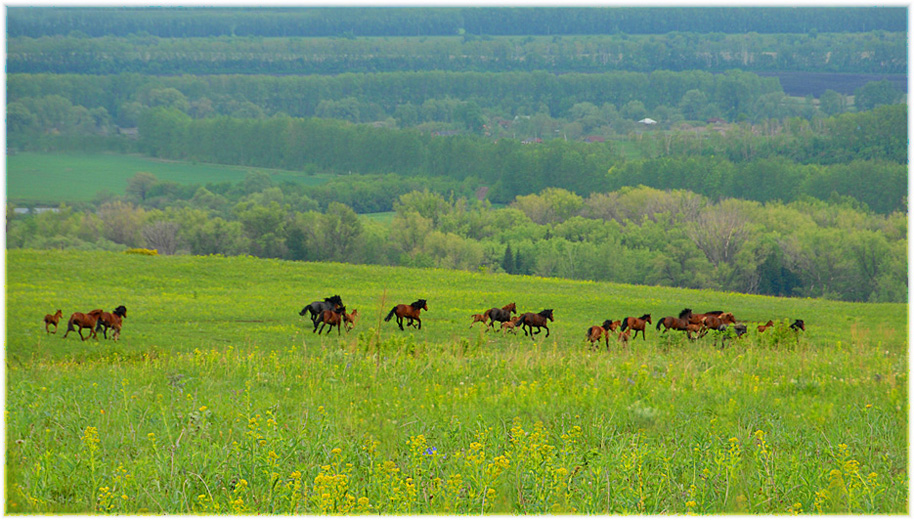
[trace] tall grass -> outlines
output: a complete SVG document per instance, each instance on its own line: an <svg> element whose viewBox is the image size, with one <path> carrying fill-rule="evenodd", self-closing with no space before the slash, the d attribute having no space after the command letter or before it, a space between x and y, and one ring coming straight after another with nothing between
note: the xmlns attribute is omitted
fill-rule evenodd
<svg viewBox="0 0 914 520"><path fill-rule="evenodd" d="M249 258L140 257L107 253L9 251L7 258L7 513L285 513L900 513L908 511L906 306L853 304L429 270L268 261ZM808 332L796 338L783 320L773 330L721 344L710 336L696 342L649 328L647 338L591 351L583 330L605 319L653 312L654 320L683 308L725 308L745 320L805 318ZM47 336L40 318L59 307L64 313L123 304L129 309L121 342ZM512 301L522 310L557 309L550 338L502 335L469 328L469 314ZM353 333L316 337L297 312L310 301L337 293L363 316ZM379 319L392 305L422 297L430 300L421 331L402 332Z"/></svg>

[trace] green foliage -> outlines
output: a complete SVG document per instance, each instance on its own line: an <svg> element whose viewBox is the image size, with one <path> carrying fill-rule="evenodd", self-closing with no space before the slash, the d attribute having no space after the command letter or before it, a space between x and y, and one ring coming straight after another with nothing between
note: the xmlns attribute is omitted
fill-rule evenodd
<svg viewBox="0 0 914 520"><path fill-rule="evenodd" d="M906 305L862 304L462 272L234 258L13 250L7 254L6 510L12 513L223 514L533 514L644 514L802 513L899 514L907 510L908 386ZM748 336L722 343L712 333L697 342L648 329L647 341L610 342L610 350L591 350L581 332L601 320L652 312L656 319L685 307L728 310L750 326ZM58 307L66 313L122 304L129 309L120 340L78 340L45 334L40 317ZM468 331L469 314L515 300L519 311L556 308L549 339ZM363 316L350 334L316 337L298 311L306 302L336 293ZM429 299L421 331L402 332L379 319L393 304L419 296ZM786 328L787 318L804 317L808 330L798 336ZM779 324L760 334L754 325L770 318Z"/></svg>

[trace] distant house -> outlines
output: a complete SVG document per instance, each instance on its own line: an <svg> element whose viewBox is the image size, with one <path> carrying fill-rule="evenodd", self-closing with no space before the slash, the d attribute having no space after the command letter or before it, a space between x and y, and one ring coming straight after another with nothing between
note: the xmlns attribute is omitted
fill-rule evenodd
<svg viewBox="0 0 914 520"><path fill-rule="evenodd" d="M658 122L650 118L645 118L637 122L646 125L654 125Z"/></svg>
<svg viewBox="0 0 914 520"><path fill-rule="evenodd" d="M529 138L525 139L520 143L524 144L543 143L542 139L537 137L538 138Z"/></svg>
<svg viewBox="0 0 914 520"><path fill-rule="evenodd" d="M706 121L709 124L724 124L727 122L726 121L720 118L711 118Z"/></svg>
<svg viewBox="0 0 914 520"><path fill-rule="evenodd" d="M139 136L139 132L137 127L127 128L118 127L117 130L118 134L123 135L129 138L133 139L137 139Z"/></svg>
<svg viewBox="0 0 914 520"><path fill-rule="evenodd" d="M593 135L584 138L584 141L590 143L601 143L605 142L605 138L601 136Z"/></svg>

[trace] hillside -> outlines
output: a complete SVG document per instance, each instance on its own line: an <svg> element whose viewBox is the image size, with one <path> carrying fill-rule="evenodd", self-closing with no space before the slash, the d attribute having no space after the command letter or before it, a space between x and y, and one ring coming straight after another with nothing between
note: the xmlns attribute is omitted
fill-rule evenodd
<svg viewBox="0 0 914 520"><path fill-rule="evenodd" d="M410 513L786 513L813 512L900 513L907 510L907 305L846 303L447 271L261 260L248 257L155 257L109 253L13 250L7 255L7 511L34 513ZM693 343L672 332L662 339L652 325L646 338L591 351L583 337L585 328L610 316L675 314L683 307L727 309L751 325L749 336L720 346L710 336ZM121 340L86 340L44 333L41 315L121 305L128 307ZM556 309L549 338L499 335L469 329L469 314L514 301L520 310ZM337 293L362 315L353 332L316 337L298 313L307 302ZM400 331L379 319L393 304L427 298L422 330ZM797 338L782 325L759 336L755 321L803 317L808 330Z"/></svg>

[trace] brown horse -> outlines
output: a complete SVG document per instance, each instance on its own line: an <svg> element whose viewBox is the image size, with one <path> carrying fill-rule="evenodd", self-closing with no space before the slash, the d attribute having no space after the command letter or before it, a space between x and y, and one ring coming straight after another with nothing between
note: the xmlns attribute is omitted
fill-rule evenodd
<svg viewBox="0 0 914 520"><path fill-rule="evenodd" d="M519 322L521 317L517 316L502 323L501 328L501 332L509 332L516 335L516 326Z"/></svg>
<svg viewBox="0 0 914 520"><path fill-rule="evenodd" d="M696 314L692 313L689 319L691 323L699 324L699 325L703 324L704 318L711 316L718 316L724 313L721 311L712 311L705 313Z"/></svg>
<svg viewBox="0 0 914 520"><path fill-rule="evenodd" d="M396 316L397 323L401 330L405 330L403 326L403 318L407 319L407 326L413 326L413 320L419 323L417 329L421 330L420 310L427 310L427 301L424 299L420 299L408 305L400 304L393 307L383 321L388 322L394 316Z"/></svg>
<svg viewBox="0 0 914 520"><path fill-rule="evenodd" d="M722 326L730 324L735 324L736 320L733 314L729 312L725 312L718 315L707 315L702 320L702 325L708 329L720 330Z"/></svg>
<svg viewBox="0 0 914 520"><path fill-rule="evenodd" d="M759 333L765 332L767 329L774 325L774 324L773 320L769 320L768 322L764 324L757 327Z"/></svg>
<svg viewBox="0 0 914 520"><path fill-rule="evenodd" d="M353 309L352 313L343 313L344 324L347 329L347 332L351 331L354 327L357 320L359 316L358 309Z"/></svg>
<svg viewBox="0 0 914 520"><path fill-rule="evenodd" d="M553 309L545 309L537 313L525 313L521 315L519 321L525 334L528 335L528 328L529 330L529 334L532 340L534 335L540 333L540 328L545 328L547 332L545 337L549 337L550 331L547 325L547 321L554 321L553 313ZM533 327L537 328L535 334L533 331Z"/></svg>
<svg viewBox="0 0 914 520"><path fill-rule="evenodd" d="M652 323L650 314L646 314L639 317L627 317L622 321L621 330L624 331L627 327L635 332L633 334L636 340L639 330L642 334L642 339L646 341L645 332L646 324Z"/></svg>
<svg viewBox="0 0 914 520"><path fill-rule="evenodd" d="M516 315L516 306L514 302L512 302L501 308L490 308L482 315L487 319L492 320L487 324L486 328L494 328L494 324L497 320L502 323L506 322L512 319L512 313Z"/></svg>
<svg viewBox="0 0 914 520"><path fill-rule="evenodd" d="M602 337L608 350L609 348L608 342L609 338L609 333L613 325L613 321L608 319L603 321L602 325L597 325L589 327L586 333L586 338L591 342L591 346L593 349L595 345Z"/></svg>
<svg viewBox="0 0 914 520"><path fill-rule="evenodd" d="M107 340L107 330L116 319L117 323L117 335L119 338L122 319L126 317L126 307L120 304L112 313L108 313L100 309L94 309L87 314L94 315L97 320L96 331L103 331L103 337Z"/></svg>
<svg viewBox="0 0 914 520"><path fill-rule="evenodd" d="M97 323L97 315L86 314L79 312L74 312L69 319L67 331L63 337L66 338L70 332L76 330L80 336L81 340L85 341L89 337L97 339L95 328ZM81 332L84 327L90 329L90 335L84 338ZM75 324L77 328L73 328Z"/></svg>
<svg viewBox="0 0 914 520"><path fill-rule="evenodd" d="M687 331L692 313L691 309L685 308L679 313L678 317L669 316L665 317L658 321L656 328L659 331L662 325L664 328L663 333L666 333L670 329L682 331Z"/></svg>
<svg viewBox="0 0 914 520"><path fill-rule="evenodd" d="M62 316L62 312L59 308L54 315L48 314L44 317L44 321L46 328L46 332L49 334L56 334L58 327L59 321ZM52 324L55 326L55 331L50 333L49 329L49 325Z"/></svg>
<svg viewBox="0 0 914 520"><path fill-rule="evenodd" d="M316 332L320 335L323 331L325 326L330 325L326 332L329 334L334 326L336 326L338 330L338 336L340 333L341 325L344 321L345 307L340 307L339 309L335 310L328 309L320 312L315 323L313 332ZM317 325L320 324L320 331L317 330Z"/></svg>
<svg viewBox="0 0 914 520"><path fill-rule="evenodd" d="M487 316L483 314L472 314L471 317L472 321L470 325L470 329L476 322L481 322L485 324L487 320Z"/></svg>

